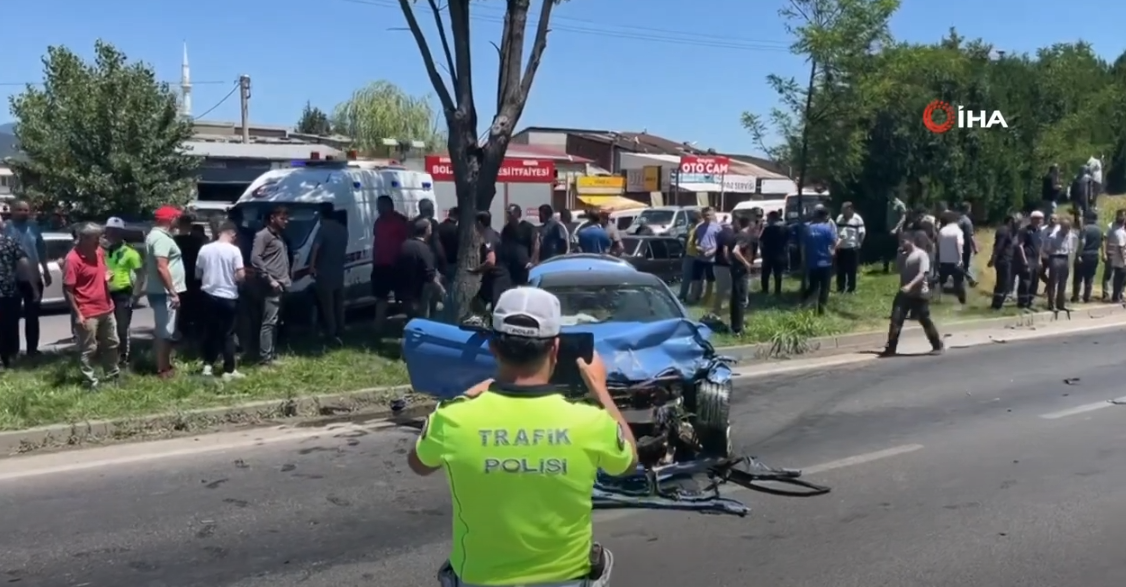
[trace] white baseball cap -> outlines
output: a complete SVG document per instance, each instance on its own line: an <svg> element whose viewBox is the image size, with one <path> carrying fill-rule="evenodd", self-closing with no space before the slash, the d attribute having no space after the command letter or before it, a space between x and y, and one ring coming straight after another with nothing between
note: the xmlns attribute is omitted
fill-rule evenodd
<svg viewBox="0 0 1126 587"><path fill-rule="evenodd" d="M1030 216L1030 218L1035 218L1044 219L1044 213L1038 210L1037 211L1033 211Z"/></svg>
<svg viewBox="0 0 1126 587"><path fill-rule="evenodd" d="M122 218L118 217L111 217L106 221L105 226L107 228L123 229L127 227L126 226L125 222Z"/></svg>
<svg viewBox="0 0 1126 587"><path fill-rule="evenodd" d="M493 310L493 330L498 333L533 338L553 338L559 335L561 330L561 305L559 300L554 294L542 289L531 287L516 287L505 292L501 295Z"/></svg>

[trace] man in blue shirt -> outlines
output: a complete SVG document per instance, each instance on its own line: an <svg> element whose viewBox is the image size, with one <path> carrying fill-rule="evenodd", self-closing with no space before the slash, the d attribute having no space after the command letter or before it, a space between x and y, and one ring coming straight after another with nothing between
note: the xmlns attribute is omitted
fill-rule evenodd
<svg viewBox="0 0 1126 587"><path fill-rule="evenodd" d="M693 264L692 281L690 291L691 299L702 299L706 303L712 296L716 279L714 269L717 250L717 238L720 232L720 225L716 222L714 209L707 207L702 210L703 218L701 224L697 226L693 236L697 254Z"/></svg>
<svg viewBox="0 0 1126 587"><path fill-rule="evenodd" d="M811 222L805 228L802 235L808 285L803 294L803 303L808 302L816 293L817 297L817 314L824 314L828 299L833 270L834 258L839 241L836 226L829 222L830 214L824 206L819 205L815 208Z"/></svg>
<svg viewBox="0 0 1126 587"><path fill-rule="evenodd" d="M600 209L598 216L598 220L580 229L578 233L578 241L581 251L587 253L607 254L620 255L622 250L621 239L615 227L609 225L609 211Z"/></svg>

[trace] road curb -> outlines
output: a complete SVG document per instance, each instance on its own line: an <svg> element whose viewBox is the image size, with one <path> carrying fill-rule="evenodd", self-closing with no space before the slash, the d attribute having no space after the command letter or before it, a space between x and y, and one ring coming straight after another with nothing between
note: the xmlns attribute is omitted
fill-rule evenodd
<svg viewBox="0 0 1126 587"><path fill-rule="evenodd" d="M300 425L321 425L338 421L369 420L421 413L434 404L432 400L412 394L409 386L400 385L277 400L266 400L225 407L208 408L122 419L79 422L16 431L0 432L0 455L16 455L44 448L61 447L197 433L229 426L260 426L264 424L296 423ZM878 348L886 341L886 332L862 332L810 340L807 352L796 357L807 358L845 354L863 348ZM941 324L939 330L945 334L959 333L992 328L1021 329L1049 323L1056 319L1050 311L1015 316ZM769 359L771 345L767 343L729 347L718 347L717 352L741 361L760 360L781 363L784 359ZM1094 320L1126 314L1126 308L1118 305L1099 305L1072 312L1071 320ZM406 401L404 412L392 412L387 403L396 397ZM918 325L904 329L908 332L920 331Z"/></svg>
<svg viewBox="0 0 1126 587"><path fill-rule="evenodd" d="M413 413L434 403L411 393L410 387L400 385L277 400L263 400L232 406L189 410L129 418L78 422L46 426L23 430L0 432L0 455L16 455L39 449L102 443L126 439L141 440L156 437L166 437L222 427L239 426L259 426L264 424L290 422L319 424L352 419L362 413L364 419L386 418L395 415L389 407L389 400L399 398L405 401L404 412Z"/></svg>

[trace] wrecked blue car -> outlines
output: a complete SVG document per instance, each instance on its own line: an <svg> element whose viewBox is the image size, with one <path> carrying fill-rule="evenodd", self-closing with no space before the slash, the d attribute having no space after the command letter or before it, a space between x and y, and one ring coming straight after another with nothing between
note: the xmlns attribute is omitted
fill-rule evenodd
<svg viewBox="0 0 1126 587"><path fill-rule="evenodd" d="M766 469L752 459L735 457L732 449L729 418L733 360L718 355L709 341L711 330L692 319L674 294L658 277L638 271L627 263L611 256L580 254L554 258L539 265L531 271L530 284L554 293L561 302L565 332L588 332L594 334L595 348L607 366L609 389L638 439L639 466L636 476L622 478L600 477L593 501L596 508L645 508L714 511L744 515L749 511L743 504L720 496L716 487L725 480L752 487L754 481L784 481L818 492L824 488L798 481L799 472ZM415 319L405 326L403 352L413 390L442 399L453 397L494 374L495 362L488 348L489 332L484 328ZM706 486L691 482L706 477ZM789 495L774 489L767 492Z"/></svg>

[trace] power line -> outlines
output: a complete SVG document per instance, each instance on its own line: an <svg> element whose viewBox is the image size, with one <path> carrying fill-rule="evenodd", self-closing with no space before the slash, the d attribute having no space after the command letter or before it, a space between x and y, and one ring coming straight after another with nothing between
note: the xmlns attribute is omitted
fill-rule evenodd
<svg viewBox="0 0 1126 587"><path fill-rule="evenodd" d="M225 103L235 92L239 90L240 86L237 81L231 91L213 106L202 114L192 116L193 119L200 119L206 116L212 112Z"/></svg>
<svg viewBox="0 0 1126 587"><path fill-rule="evenodd" d="M29 85L37 86L39 85L43 85L43 82L0 82L0 87L17 87L15 86L23 87ZM192 86L199 85L218 85L231 83L228 81L199 81L197 82L192 82ZM173 86L178 86L181 81L177 80L173 82L158 82L161 83L166 83Z"/></svg>
<svg viewBox="0 0 1126 587"><path fill-rule="evenodd" d="M790 52L789 44L779 41L757 40L734 41L727 37L698 33L622 25L609 25L619 29L631 29L643 32L633 32L611 28L569 25L556 22L569 20L584 23L592 21L559 16L552 16L551 32L560 32L647 42L663 43L683 46L761 52ZM347 3L399 10L401 6L391 0L340 0ZM476 21L504 24L504 17L497 15L484 15L472 12L470 18ZM473 7L474 11L489 7L478 4ZM534 15L529 15L529 20L534 20Z"/></svg>

